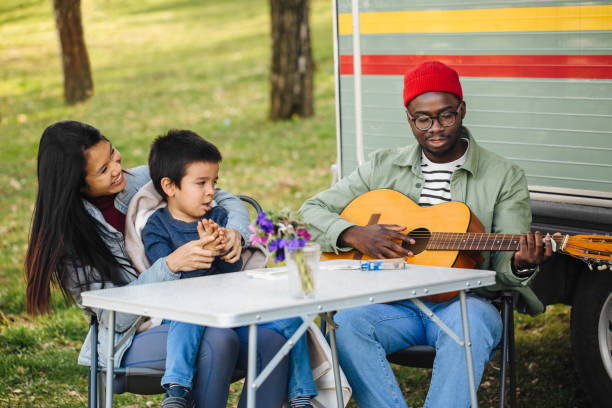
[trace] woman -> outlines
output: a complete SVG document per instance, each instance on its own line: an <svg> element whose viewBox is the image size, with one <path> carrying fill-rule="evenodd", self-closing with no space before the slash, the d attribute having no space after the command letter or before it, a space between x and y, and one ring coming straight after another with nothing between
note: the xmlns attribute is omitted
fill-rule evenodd
<svg viewBox="0 0 612 408"><path fill-rule="evenodd" d="M28 313L49 312L50 302L50 284L56 284L68 302L71 298L81 307L81 291L178 279L179 272L209 268L216 254L202 248L203 242L199 240L185 244L138 275L130 263L125 251L123 233L127 208L130 200L139 188L149 180L148 168L144 166L127 171L122 170L120 154L98 130L91 126L76 121L62 121L49 126L41 137L38 156L38 191L31 232L25 263L27 282L26 298ZM201 342L192 397L198 407L225 407L234 368L246 369L248 329L244 328L230 329L207 328ZM146 367L164 369L166 340L169 323L148 329L141 317L128 314L116 313L115 361L118 366ZM241 256L241 230L247 235L249 221L248 212L240 200L219 189L216 194L216 202L235 216L229 218L227 225L229 231L225 259L233 263ZM278 406L286 396L288 363L285 358L257 393L257 404L261 406ZM261 328L258 332L258 365L267 364L284 342L284 338L270 329ZM95 310L100 323L98 352L101 364L106 362L108 312ZM90 365L90 332L79 354L79 364ZM246 404L246 393L242 394L240 407Z"/></svg>

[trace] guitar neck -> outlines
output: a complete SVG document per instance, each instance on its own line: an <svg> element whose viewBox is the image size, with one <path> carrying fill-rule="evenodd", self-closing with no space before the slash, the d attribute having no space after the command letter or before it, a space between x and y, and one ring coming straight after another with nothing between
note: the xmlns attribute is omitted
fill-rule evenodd
<svg viewBox="0 0 612 408"><path fill-rule="evenodd" d="M521 234L504 234L482 233L465 233L443 232L432 232L427 244L426 249L436 251L455 251L459 250L472 251L519 251ZM565 237L551 237L559 246Z"/></svg>

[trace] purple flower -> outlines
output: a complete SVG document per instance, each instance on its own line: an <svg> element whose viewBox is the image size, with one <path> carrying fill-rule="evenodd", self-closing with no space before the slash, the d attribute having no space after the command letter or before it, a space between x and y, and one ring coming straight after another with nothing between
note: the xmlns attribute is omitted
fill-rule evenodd
<svg viewBox="0 0 612 408"><path fill-rule="evenodd" d="M268 250L271 252L278 250L276 249L281 249L285 247L287 243L284 239L280 238L277 238L273 240L268 244Z"/></svg>
<svg viewBox="0 0 612 408"><path fill-rule="evenodd" d="M260 225L260 222L264 219L265 219L267 215L265 212L261 212L263 213L258 214L255 224L258 225Z"/></svg>
<svg viewBox="0 0 612 408"><path fill-rule="evenodd" d="M311 236L305 228L300 228L299 230L298 228L297 234L299 237L303 237L305 241L310 241L311 237Z"/></svg>
<svg viewBox="0 0 612 408"><path fill-rule="evenodd" d="M275 261L276 263L284 261L285 257L285 254L284 249L280 249L276 251L275 256Z"/></svg>
<svg viewBox="0 0 612 408"><path fill-rule="evenodd" d="M303 239L296 237L294 237L291 241L287 243L286 247L290 252L294 252L299 249L304 247L306 243L307 242Z"/></svg>
<svg viewBox="0 0 612 408"><path fill-rule="evenodd" d="M263 213L259 214L256 220L256 225L258 225L266 234L273 233L274 231L274 226L272 222L268 219L266 218L267 214L265 212L261 212Z"/></svg>
<svg viewBox="0 0 612 408"><path fill-rule="evenodd" d="M287 246L287 241L281 238L277 238L269 243L268 246L268 250L271 252L275 252L275 262L282 262L285 258L284 248Z"/></svg>

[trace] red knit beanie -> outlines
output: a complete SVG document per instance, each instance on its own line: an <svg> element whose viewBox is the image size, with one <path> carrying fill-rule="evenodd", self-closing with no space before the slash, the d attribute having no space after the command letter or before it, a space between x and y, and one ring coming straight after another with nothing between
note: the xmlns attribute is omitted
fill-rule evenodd
<svg viewBox="0 0 612 408"><path fill-rule="evenodd" d="M404 75L404 90L403 92L404 106L407 106L410 101L421 94L429 92L447 92L458 96L461 101L463 96L458 74L455 70L438 61L427 61L421 63Z"/></svg>

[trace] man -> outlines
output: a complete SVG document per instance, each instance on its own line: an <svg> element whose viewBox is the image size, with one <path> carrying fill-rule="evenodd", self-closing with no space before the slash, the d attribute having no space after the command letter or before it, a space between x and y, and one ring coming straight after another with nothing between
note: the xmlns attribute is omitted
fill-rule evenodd
<svg viewBox="0 0 612 408"><path fill-rule="evenodd" d="M466 110L458 74L448 66L436 61L421 63L405 75L403 96L408 122L418 143L407 148L382 150L373 153L369 160L333 187L306 201L300 211L309 225L314 240L320 243L324 251L346 251L354 248L367 255L376 258L410 257L412 253L401 245L402 241L413 245L413 240L405 235L405 227L394 225L357 226L341 218L338 214L356 197L371 190L385 188L399 191L424 207L452 200L466 203L483 224L486 232L522 234L519 252L483 252L484 261L480 267L497 271L496 285L469 292L467 299L476 383L480 382L483 370L501 336L502 322L498 312L488 299L496 296L495 291L513 289L520 293L532 314L542 313L543 306L526 284L537 270L536 266L552 255L550 238L543 244L541 233L528 233L531 221L530 201L524 172L517 166L479 146L462 123ZM406 300L387 304L379 304L344 310L336 314L338 351L341 364L354 391L353 396L360 407L406 407L405 402L386 357L390 353L414 345L432 345L437 350L429 392L425 403L426 407L468 407L470 402L464 350L410 301ZM456 333L462 334L460 307L457 297L447 302L437 303L424 300L425 304Z"/></svg>

